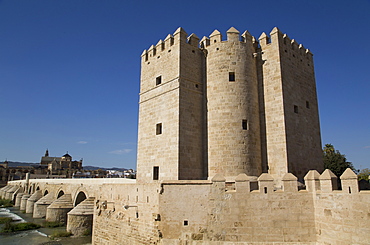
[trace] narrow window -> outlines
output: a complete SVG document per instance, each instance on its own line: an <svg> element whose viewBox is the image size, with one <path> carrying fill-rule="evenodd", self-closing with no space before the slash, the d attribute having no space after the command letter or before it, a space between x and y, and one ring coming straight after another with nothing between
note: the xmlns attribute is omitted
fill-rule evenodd
<svg viewBox="0 0 370 245"><path fill-rule="evenodd" d="M156 123L156 135L158 135L162 134L162 123L158 123L157 125Z"/></svg>
<svg viewBox="0 0 370 245"><path fill-rule="evenodd" d="M162 81L161 76L158 76L156 79L156 85L160 85Z"/></svg>
<svg viewBox="0 0 370 245"><path fill-rule="evenodd" d="M188 226L188 220L184 220L184 226Z"/></svg>
<svg viewBox="0 0 370 245"><path fill-rule="evenodd" d="M136 218L139 218L139 214L140 213L136 212Z"/></svg>
<svg viewBox="0 0 370 245"><path fill-rule="evenodd" d="M159 178L159 167L158 166L154 166L153 169L153 180L158 180Z"/></svg>
<svg viewBox="0 0 370 245"><path fill-rule="evenodd" d="M229 81L235 81L235 72L229 72Z"/></svg>
<svg viewBox="0 0 370 245"><path fill-rule="evenodd" d="M309 101L306 101L306 108L308 108L309 110L310 106Z"/></svg>
<svg viewBox="0 0 370 245"><path fill-rule="evenodd" d="M155 221L161 221L161 217L160 214L156 214Z"/></svg>
<svg viewBox="0 0 370 245"><path fill-rule="evenodd" d="M298 113L298 106L296 105L294 105L294 113Z"/></svg>
<svg viewBox="0 0 370 245"><path fill-rule="evenodd" d="M243 130L248 130L248 121L246 120L242 120L242 126Z"/></svg>
<svg viewBox="0 0 370 245"><path fill-rule="evenodd" d="M267 187L264 187L264 193L267 194Z"/></svg>
<svg viewBox="0 0 370 245"><path fill-rule="evenodd" d="M348 187L349 191L349 194L351 194L351 187Z"/></svg>

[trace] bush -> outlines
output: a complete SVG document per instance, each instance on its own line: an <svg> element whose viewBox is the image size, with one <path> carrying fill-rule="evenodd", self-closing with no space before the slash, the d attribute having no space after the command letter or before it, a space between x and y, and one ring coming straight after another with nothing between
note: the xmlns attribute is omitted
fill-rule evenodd
<svg viewBox="0 0 370 245"><path fill-rule="evenodd" d="M52 239L58 237L69 237L73 234L70 232L64 231L60 231L58 232L54 232L51 236Z"/></svg>
<svg viewBox="0 0 370 245"><path fill-rule="evenodd" d="M42 226L46 228L52 228L59 227L63 227L64 225L63 223L55 221L53 222L51 222L46 221L42 223Z"/></svg>
<svg viewBox="0 0 370 245"><path fill-rule="evenodd" d="M29 222L25 223L20 223L12 225L14 227L13 230L14 231L20 231L36 229L40 228L41 226L37 224Z"/></svg>
<svg viewBox="0 0 370 245"><path fill-rule="evenodd" d="M8 221L3 224L5 224L2 230L0 231L3 233L7 233L19 231L30 230L40 228L41 226L37 224L29 222L23 223L11 224L11 221Z"/></svg>
<svg viewBox="0 0 370 245"><path fill-rule="evenodd" d="M91 234L91 230L90 229L86 229L83 233L82 235L85 236L90 236Z"/></svg>
<svg viewBox="0 0 370 245"><path fill-rule="evenodd" d="M3 224L12 222L12 218L8 217L0 217L0 224Z"/></svg>
<svg viewBox="0 0 370 245"><path fill-rule="evenodd" d="M7 199L0 199L0 207L12 207L13 205L11 200Z"/></svg>

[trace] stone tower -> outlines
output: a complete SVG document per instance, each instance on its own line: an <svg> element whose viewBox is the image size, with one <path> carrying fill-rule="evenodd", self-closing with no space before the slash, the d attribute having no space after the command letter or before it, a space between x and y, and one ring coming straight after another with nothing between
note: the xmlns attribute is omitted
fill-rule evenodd
<svg viewBox="0 0 370 245"><path fill-rule="evenodd" d="M310 170L316 169L323 172L322 150L317 99L313 60L312 53L294 40L283 34L275 27L271 32L269 37L263 32L258 41L260 46L257 50L258 56L258 64L257 66L259 75L260 93L261 122L263 157L266 171L278 178L282 177L287 172L292 173L300 179L303 179L304 174Z"/></svg>
<svg viewBox="0 0 370 245"><path fill-rule="evenodd" d="M260 126L258 100L258 88L256 66L256 59L252 56L255 52L254 44L251 35L246 31L242 36L242 41L238 32L235 28L230 28L227 32L227 40L223 41L221 33L217 30L212 33L209 38L203 38L202 46L207 52L206 60L207 90L206 96L207 104L208 166L209 172L209 176L213 176L218 173L228 176L236 176L241 173L258 176L262 172L261 155Z"/></svg>
<svg viewBox="0 0 370 245"><path fill-rule="evenodd" d="M187 33L179 27L173 35L168 35L164 41L160 41L142 54L142 59L139 119L137 173L138 181L195 179L202 179L204 175L204 157L205 147L203 134L204 130L204 68L204 52L198 48L199 38L194 34L187 37Z"/></svg>
<svg viewBox="0 0 370 245"><path fill-rule="evenodd" d="M219 173L227 177L234 177L241 173L257 176L264 172L270 173L278 180L288 171L301 178L310 169L322 170L321 145L316 92L312 55L309 51L274 28L269 37L263 33L258 42L246 31L241 36L238 30L231 28L227 31L227 37L224 41L220 32L216 30L208 37L204 37L199 43L199 39L194 33L188 37L183 29L179 28L174 34L167 37L143 52L142 59L139 119L137 172L137 181L146 182L161 180L182 180L210 178Z"/></svg>

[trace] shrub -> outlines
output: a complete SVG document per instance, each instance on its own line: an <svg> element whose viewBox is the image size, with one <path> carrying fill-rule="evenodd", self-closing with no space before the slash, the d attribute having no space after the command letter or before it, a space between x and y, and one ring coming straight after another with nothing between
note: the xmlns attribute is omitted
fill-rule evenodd
<svg viewBox="0 0 370 245"><path fill-rule="evenodd" d="M63 227L64 225L63 223L55 221L53 222L51 222L46 221L42 223L42 226L48 228Z"/></svg>
<svg viewBox="0 0 370 245"><path fill-rule="evenodd" d="M12 222L12 218L8 217L0 217L0 224L3 224Z"/></svg>
<svg viewBox="0 0 370 245"><path fill-rule="evenodd" d="M60 231L58 232L54 232L51 236L52 239L58 237L69 237L73 234L70 232L64 231Z"/></svg>
<svg viewBox="0 0 370 245"><path fill-rule="evenodd" d="M14 229L13 231L20 231L36 229L40 228L41 226L37 224L29 222L25 223L21 223L15 224L13 225Z"/></svg>
<svg viewBox="0 0 370 245"><path fill-rule="evenodd" d="M0 231L3 233L8 233L18 231L30 230L40 228L41 226L37 224L29 222L23 223L11 224L11 221L8 221L3 224L5 224L2 230Z"/></svg>
<svg viewBox="0 0 370 245"><path fill-rule="evenodd" d="M83 233L82 235L85 236L90 236L91 234L91 230L90 229L86 229Z"/></svg>
<svg viewBox="0 0 370 245"><path fill-rule="evenodd" d="M0 207L12 207L13 205L11 200L7 199L0 199Z"/></svg>

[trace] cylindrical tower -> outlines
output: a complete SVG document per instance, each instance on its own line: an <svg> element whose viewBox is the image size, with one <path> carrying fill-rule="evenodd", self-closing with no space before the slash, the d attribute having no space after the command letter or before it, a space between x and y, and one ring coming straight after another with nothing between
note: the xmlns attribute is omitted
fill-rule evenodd
<svg viewBox="0 0 370 245"><path fill-rule="evenodd" d="M261 173L261 153L260 130L257 75L256 66L254 55L255 51L254 42L251 35L246 31L242 36L242 40L240 40L239 31L232 27L227 32L227 40L223 42L220 32L216 30L210 35L210 39L203 39L203 47L207 50L206 69L207 82L206 91L207 98L208 158L208 176L211 177L218 173L222 174L227 177L235 176L241 173L257 176Z"/></svg>

